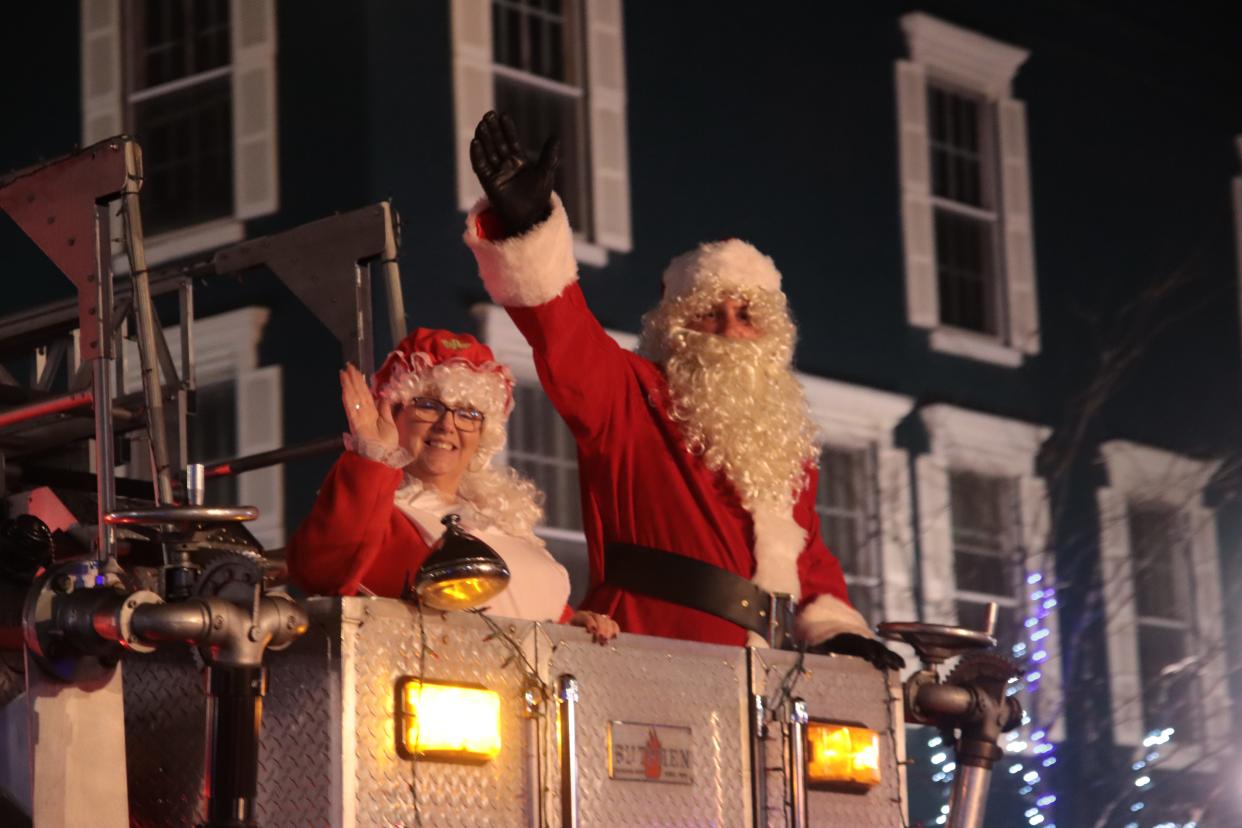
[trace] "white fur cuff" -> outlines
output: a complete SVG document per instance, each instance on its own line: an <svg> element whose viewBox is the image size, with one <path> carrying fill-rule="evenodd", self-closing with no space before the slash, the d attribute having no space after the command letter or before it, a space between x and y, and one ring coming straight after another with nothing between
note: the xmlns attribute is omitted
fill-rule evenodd
<svg viewBox="0 0 1242 828"><path fill-rule="evenodd" d="M801 591L796 560L806 544L807 533L793 518L789 506L762 505L751 509L754 526L754 553L756 565L751 581L768 592L790 594L795 602L800 599Z"/></svg>
<svg viewBox="0 0 1242 828"><path fill-rule="evenodd" d="M394 468L401 469L413 462L414 458L406 449L399 447L390 447L378 442L359 438L349 433L342 434L345 448L371 460L379 462Z"/></svg>
<svg viewBox="0 0 1242 828"><path fill-rule="evenodd" d="M558 196L552 194L552 211L548 219L521 235L497 241L483 239L478 235L477 216L488 207L488 202L482 198L468 214L463 239L475 256L484 286L494 302L502 306L531 307L543 304L559 296L567 286L577 280L577 265L573 255L573 237L566 213Z"/></svg>
<svg viewBox="0 0 1242 828"><path fill-rule="evenodd" d="M864 619L855 609L831 594L821 594L806 606L798 613L795 624L795 629L798 636L809 644L817 644L842 633L851 633L873 638L874 634Z"/></svg>

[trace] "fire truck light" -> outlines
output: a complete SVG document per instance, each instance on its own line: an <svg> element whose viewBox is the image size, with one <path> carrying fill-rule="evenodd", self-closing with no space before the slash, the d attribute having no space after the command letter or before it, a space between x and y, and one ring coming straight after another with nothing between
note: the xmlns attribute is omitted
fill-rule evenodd
<svg viewBox="0 0 1242 828"><path fill-rule="evenodd" d="M812 720L807 726L808 755L807 764L807 777L810 784L863 786L870 789L881 781L878 733L864 727Z"/></svg>
<svg viewBox="0 0 1242 828"><path fill-rule="evenodd" d="M479 686L459 685L405 678L398 685L399 711L399 751L403 756L463 762L482 763L494 758L500 753L500 701L498 693Z"/></svg>

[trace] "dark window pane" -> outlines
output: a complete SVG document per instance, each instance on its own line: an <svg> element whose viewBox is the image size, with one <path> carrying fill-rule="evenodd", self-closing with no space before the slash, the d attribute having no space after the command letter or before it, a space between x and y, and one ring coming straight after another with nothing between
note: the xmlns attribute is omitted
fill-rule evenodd
<svg viewBox="0 0 1242 828"><path fill-rule="evenodd" d="M538 153L547 137L554 134L561 139L561 162L557 170L555 188L562 198L572 227L582 232L590 225L587 209L589 195L585 153L586 135L581 98L543 89L497 74L495 78L495 103L497 109L513 115L523 144L532 155Z"/></svg>
<svg viewBox="0 0 1242 828"><path fill-rule="evenodd" d="M132 30L134 35L131 91L141 90L228 65L230 58L229 0L135 0L132 10Z"/></svg>
<svg viewBox="0 0 1242 828"><path fill-rule="evenodd" d="M948 325L994 335L998 332L998 305L993 242L994 223L959 214L944 208L935 208L934 215L941 320Z"/></svg>
<svg viewBox="0 0 1242 828"><path fill-rule="evenodd" d="M1014 590L1012 564L1002 556L974 554L959 548L954 551L954 567L957 589L999 596L1014 596Z"/></svg>
<svg viewBox="0 0 1242 828"><path fill-rule="evenodd" d="M1139 615L1185 622L1190 621L1189 570L1190 563L1185 556L1185 542L1181 537L1178 512L1174 508L1156 504L1131 504L1127 514L1132 552L1136 602Z"/></svg>
<svg viewBox="0 0 1242 828"><path fill-rule="evenodd" d="M952 536L954 548L954 566L957 589L1011 599L1017 596L1018 566L1013 538L1011 510L1013 505L1011 480L963 472L952 472L949 477Z"/></svg>
<svg viewBox="0 0 1242 828"><path fill-rule="evenodd" d="M1008 497L1009 481L1005 479L966 472L951 472L949 477L950 487L950 501L953 514L954 533L959 536L966 532L986 540L989 548L999 551L1005 548L1004 532L1008 522Z"/></svg>
<svg viewBox="0 0 1242 828"><path fill-rule="evenodd" d="M230 29L228 15L228 0L198 0L193 4L195 17L195 26L193 32L194 53L193 72L202 72L228 64L230 60Z"/></svg>
<svg viewBox="0 0 1242 828"><path fill-rule="evenodd" d="M545 22L541 16L529 15L526 19L526 31L527 49L529 58L525 68L537 75L547 77L545 42L544 34Z"/></svg>
<svg viewBox="0 0 1242 828"><path fill-rule="evenodd" d="M821 453L819 482L816 509L819 516L823 541L839 561L846 576L850 599L859 612L872 624L879 622L883 611L882 596L877 559L878 539L874 526L876 520L871 503L871 474L868 453L864 450L840 448L825 446Z"/></svg>
<svg viewBox="0 0 1242 828"><path fill-rule="evenodd" d="M191 462L208 463L235 457L237 453L236 387L232 380L198 387L196 392L195 413L187 421L188 458ZM209 505L231 505L237 502L237 478L232 476L207 479L205 491L205 502Z"/></svg>
<svg viewBox="0 0 1242 828"><path fill-rule="evenodd" d="M565 29L567 21L559 3L546 3L535 0L493 0L494 56L497 63L542 77L562 82L568 80Z"/></svg>
<svg viewBox="0 0 1242 828"><path fill-rule="evenodd" d="M985 162L982 153L983 109L986 105L983 101L933 86L928 87L928 110L932 172L932 191L934 195L975 207L988 207L994 200L984 191L982 167Z"/></svg>
<svg viewBox="0 0 1242 828"><path fill-rule="evenodd" d="M1172 727L1176 732L1174 739L1182 744L1200 740L1201 704L1197 663L1189 663L1165 673L1166 668L1184 661L1189 652L1189 635L1184 629L1139 625L1139 655L1143 689L1144 727L1147 731Z"/></svg>
<svg viewBox="0 0 1242 828"><path fill-rule="evenodd" d="M533 385L518 385L515 390L515 406L509 434L509 461L519 473L531 479L545 496L545 524L552 528L582 531L581 505L578 482L576 445L569 431L540 388Z"/></svg>
<svg viewBox="0 0 1242 828"><path fill-rule="evenodd" d="M224 77L143 101L134 106L134 132L144 150L144 178L142 197L144 224L150 234L230 215L233 209L232 139L230 78Z"/></svg>
<svg viewBox="0 0 1242 828"><path fill-rule="evenodd" d="M867 500L868 473L866 451L826 447L822 449L817 508L821 521L821 532L825 544L838 559L845 573L851 576L875 577L878 573L874 560L874 539L869 537L870 512Z"/></svg>

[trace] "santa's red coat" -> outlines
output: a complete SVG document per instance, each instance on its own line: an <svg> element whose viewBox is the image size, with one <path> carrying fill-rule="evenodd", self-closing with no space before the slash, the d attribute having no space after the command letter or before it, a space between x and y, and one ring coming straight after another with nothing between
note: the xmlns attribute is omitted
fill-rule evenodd
<svg viewBox="0 0 1242 828"><path fill-rule="evenodd" d="M503 304L532 348L535 364L545 390L577 441L584 529L589 552L590 586L581 608L611 614L627 632L734 645L747 643L743 628L706 613L607 585L603 550L610 541L628 542L673 552L712 564L749 579L757 574L756 521L723 473L708 471L700 455L687 451L679 427L668 417L669 391L663 371L652 362L622 349L603 329L588 308L576 280L568 224L558 203L549 219L523 236L492 243L480 236L476 220L467 224L466 242L476 254L485 285L498 303ZM800 631L810 640L819 641L839 632L868 633L865 623L850 605L841 566L822 543L815 509L817 473L812 467L792 507L792 522L785 514L774 529L765 518L764 554L769 555L767 589L778 586L800 598ZM757 411L756 427L762 427L762 413Z"/></svg>

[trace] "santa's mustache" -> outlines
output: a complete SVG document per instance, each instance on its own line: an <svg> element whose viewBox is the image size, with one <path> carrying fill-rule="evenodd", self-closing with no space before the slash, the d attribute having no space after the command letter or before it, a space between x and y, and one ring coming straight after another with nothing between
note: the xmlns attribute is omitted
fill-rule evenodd
<svg viewBox="0 0 1242 828"><path fill-rule="evenodd" d="M671 397L670 415L681 424L689 450L700 453L710 471L723 470L748 506L764 502L788 503L800 488L807 463L816 456L815 428L800 385L791 371L779 343L762 336L755 340L740 340L683 329L670 334L670 354L665 366Z"/></svg>

